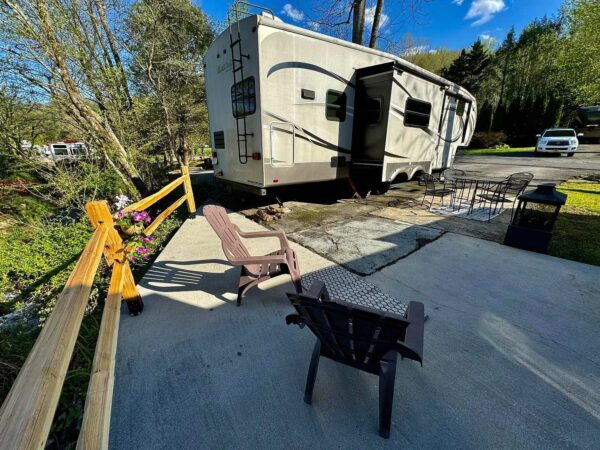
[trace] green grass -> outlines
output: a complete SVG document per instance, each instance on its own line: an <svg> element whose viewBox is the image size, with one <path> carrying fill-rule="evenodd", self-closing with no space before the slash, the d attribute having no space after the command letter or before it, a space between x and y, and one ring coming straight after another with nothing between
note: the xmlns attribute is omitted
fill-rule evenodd
<svg viewBox="0 0 600 450"><path fill-rule="evenodd" d="M558 190L568 195L567 203L561 210L556 226L554 235L550 249L550 254L556 256L581 262L600 266L600 183L590 181L570 180L558 186Z"/></svg>
<svg viewBox="0 0 600 450"><path fill-rule="evenodd" d="M522 153L533 152L534 147L520 147L516 148L501 148L495 149L491 148L483 149L466 149L462 150L462 154L467 155L500 155L515 154Z"/></svg>

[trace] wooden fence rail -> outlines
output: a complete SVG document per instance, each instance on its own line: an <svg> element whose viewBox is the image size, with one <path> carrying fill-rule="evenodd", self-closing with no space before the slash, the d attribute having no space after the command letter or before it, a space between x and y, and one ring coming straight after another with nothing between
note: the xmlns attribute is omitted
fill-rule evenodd
<svg viewBox="0 0 600 450"><path fill-rule="evenodd" d="M0 410L0 450L43 449L48 436L96 273L103 255L112 272L93 362L77 449L107 449L109 433L120 308L121 300L125 300L131 314L138 314L143 310L143 305L135 284L122 239L116 228L107 201L97 201L86 204L87 214L95 230L82 253L55 305ZM183 166L181 176L156 193L128 207L128 210L144 210L163 198L179 186L183 186L185 194L163 211L144 231L149 236L167 217L186 201L189 213L195 213L195 205L188 168Z"/></svg>

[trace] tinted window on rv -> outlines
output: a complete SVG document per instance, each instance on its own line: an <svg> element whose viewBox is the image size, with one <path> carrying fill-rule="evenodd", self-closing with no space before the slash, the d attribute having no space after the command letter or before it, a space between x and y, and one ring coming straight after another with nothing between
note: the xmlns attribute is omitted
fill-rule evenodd
<svg viewBox="0 0 600 450"><path fill-rule="evenodd" d="M411 98L408 98L406 102L404 122L405 126L427 128L429 124L431 112L431 104L423 101Z"/></svg>
<svg viewBox="0 0 600 450"><path fill-rule="evenodd" d="M368 125L376 124L380 123L382 116L382 107L383 99L380 97L376 98L367 98L366 105L366 120Z"/></svg>
<svg viewBox="0 0 600 450"><path fill-rule="evenodd" d="M231 89L232 107L232 112L234 117L238 118L250 115L254 113L256 109L255 84L254 77L250 77L233 85Z"/></svg>
<svg viewBox="0 0 600 450"><path fill-rule="evenodd" d="M346 116L346 96L344 93L331 90L328 90L326 94L326 119L334 121L344 121Z"/></svg>
<svg viewBox="0 0 600 450"><path fill-rule="evenodd" d="M459 117L462 117L464 115L466 103L465 101L459 99L457 102L457 106L456 113Z"/></svg>
<svg viewBox="0 0 600 450"><path fill-rule="evenodd" d="M54 145L53 147L53 151L54 155L59 156L67 156L69 153L66 145Z"/></svg>

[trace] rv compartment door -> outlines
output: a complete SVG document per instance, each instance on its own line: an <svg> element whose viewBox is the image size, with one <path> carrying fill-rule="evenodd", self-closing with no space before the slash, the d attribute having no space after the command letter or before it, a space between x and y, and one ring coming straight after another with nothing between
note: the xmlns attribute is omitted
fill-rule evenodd
<svg viewBox="0 0 600 450"><path fill-rule="evenodd" d="M274 167L289 167L294 165L295 139L295 130L294 125L288 122L279 122L275 121L270 123L270 138L271 160L271 165Z"/></svg>

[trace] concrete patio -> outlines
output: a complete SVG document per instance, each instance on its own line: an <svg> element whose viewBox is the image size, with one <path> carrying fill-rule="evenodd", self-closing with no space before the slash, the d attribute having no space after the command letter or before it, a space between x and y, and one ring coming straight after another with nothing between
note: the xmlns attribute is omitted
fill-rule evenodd
<svg viewBox="0 0 600 450"><path fill-rule="evenodd" d="M111 426L111 449L288 448L598 448L600 437L600 268L519 250L449 232L365 278L385 292L404 301L422 301L430 318L425 327L424 367L409 361L398 363L391 439L385 441L378 436L378 390L377 377L322 359L311 406L302 402L304 384L314 340L309 330L285 325L284 317L293 310L284 294L294 288L285 277L270 281L249 292L241 308L234 306L239 270L227 264L216 236L201 214L183 225L139 284L146 308L142 316L128 317L124 308L120 325ZM332 262L294 243L304 274L333 266ZM411 228L399 226L396 231L370 236L385 243L360 257L378 259ZM277 240L248 240L251 252L266 253L275 247ZM235 213L230 216L243 230L260 230L260 226Z"/></svg>

